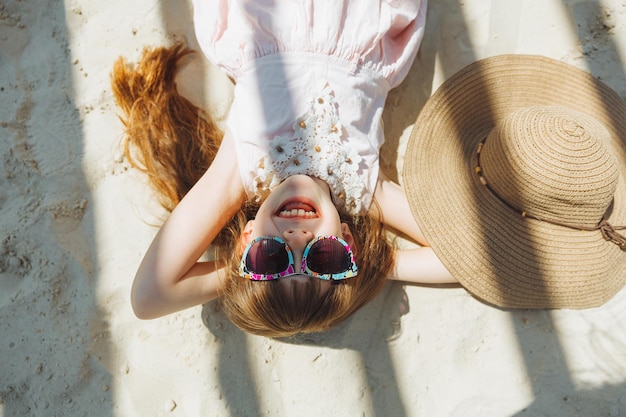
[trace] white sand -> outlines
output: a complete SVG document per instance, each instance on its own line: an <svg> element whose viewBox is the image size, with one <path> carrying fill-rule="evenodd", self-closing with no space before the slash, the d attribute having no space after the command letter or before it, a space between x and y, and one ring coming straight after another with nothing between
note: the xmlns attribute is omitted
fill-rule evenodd
<svg viewBox="0 0 626 417"><path fill-rule="evenodd" d="M442 289L389 285L382 295L334 331L279 341L246 335L236 329L212 303L153 321L140 321L130 312L129 291L132 277L162 215L142 177L123 163L117 146L122 134L109 86L109 73L119 54L136 60L144 45L162 45L181 38L196 47L187 2L134 0L0 1L0 367L0 417L31 416L464 416L626 416L626 290L601 308L584 311L530 311L504 312L479 303L460 288ZM473 60L502 53L532 53L550 56L587 69L626 97L626 4L620 0L431 0L427 31L422 50L406 82L391 94L385 119L388 141L384 149L385 171L397 178L411 125L428 95L447 77ZM228 81L199 55L184 69L183 87L197 103L204 103L219 120L227 113L232 88ZM402 305L410 311L401 316Z"/></svg>

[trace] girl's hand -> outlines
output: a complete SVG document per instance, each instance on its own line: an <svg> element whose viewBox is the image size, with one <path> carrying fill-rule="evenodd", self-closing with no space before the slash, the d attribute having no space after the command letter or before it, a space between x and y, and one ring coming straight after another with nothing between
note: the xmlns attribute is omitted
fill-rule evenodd
<svg viewBox="0 0 626 417"><path fill-rule="evenodd" d="M212 262L197 262L215 237L242 205L245 198L245 193L238 169L233 140L227 131L219 150L211 166L181 201L158 232L144 257L136 274L131 291L131 302L134 312L139 318L146 319L154 318L196 305L204 303L216 297L220 283L218 278L219 266Z"/></svg>
<svg viewBox="0 0 626 417"><path fill-rule="evenodd" d="M435 254L428 244L414 218L404 191L399 185L384 177L381 172L374 196L377 204L372 204L371 214L382 218L384 224L397 230L415 241L420 247L414 249L396 250L394 269L389 279L414 283L431 284L437 284L456 283L457 281L448 271Z"/></svg>
<svg viewBox="0 0 626 417"><path fill-rule="evenodd" d="M395 254L395 263L393 272L389 279L419 284L449 284L458 282L449 272L441 262L430 247L420 247L415 249L397 250Z"/></svg>

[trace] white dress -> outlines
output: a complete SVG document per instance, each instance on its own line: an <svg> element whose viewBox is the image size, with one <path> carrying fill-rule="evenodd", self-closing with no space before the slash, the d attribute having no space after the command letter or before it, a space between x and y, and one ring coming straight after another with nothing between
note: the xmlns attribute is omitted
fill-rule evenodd
<svg viewBox="0 0 626 417"><path fill-rule="evenodd" d="M197 39L207 57L235 80L234 97L226 125L234 137L240 172L249 197L261 200L272 188L290 175L305 174L324 179L330 186L335 203L356 214L365 214L371 203L379 172L379 150L384 140L381 117L388 92L404 79L414 59L423 35L426 11L426 0L399 1L353 0L284 0L276 1L212 0L194 0L194 22Z"/></svg>

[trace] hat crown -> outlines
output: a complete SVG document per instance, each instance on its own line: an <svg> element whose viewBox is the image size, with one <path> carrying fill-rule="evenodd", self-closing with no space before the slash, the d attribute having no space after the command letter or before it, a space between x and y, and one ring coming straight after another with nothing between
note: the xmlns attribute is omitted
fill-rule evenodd
<svg viewBox="0 0 626 417"><path fill-rule="evenodd" d="M610 134L602 124L591 116L562 107L551 106L525 108L512 114L491 130L481 152L481 163L484 177L495 192L510 205L535 217L549 221L593 227L599 223L610 205L616 190L619 174L619 169L616 159L609 150Z"/></svg>

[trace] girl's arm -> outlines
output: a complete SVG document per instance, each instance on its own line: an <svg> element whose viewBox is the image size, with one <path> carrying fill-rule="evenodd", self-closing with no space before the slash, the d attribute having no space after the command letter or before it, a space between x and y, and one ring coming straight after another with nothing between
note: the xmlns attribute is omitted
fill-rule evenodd
<svg viewBox="0 0 626 417"><path fill-rule="evenodd" d="M370 214L381 218L383 223L399 231L412 239L421 246L428 246L427 242L414 218L404 191L402 187L385 177L381 172L379 176L374 196L376 204L371 204Z"/></svg>
<svg viewBox="0 0 626 417"><path fill-rule="evenodd" d="M209 301L216 297L220 282L218 278L219 266L212 262L197 262L218 233L235 213L239 210L245 199L245 193L238 169L233 140L227 131L225 136L212 164L199 180L180 202L158 232L143 259L136 274L131 291L131 303L136 316L142 319L154 318Z"/></svg>
<svg viewBox="0 0 626 417"><path fill-rule="evenodd" d="M381 217L384 224L393 228L408 236L421 246L413 249L396 250L394 269L389 279L424 284L441 284L457 282L444 266L427 243L413 216L404 190L397 184L388 179L381 172L374 196L377 204L372 204L371 214Z"/></svg>

